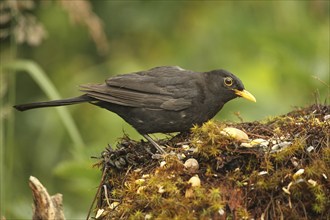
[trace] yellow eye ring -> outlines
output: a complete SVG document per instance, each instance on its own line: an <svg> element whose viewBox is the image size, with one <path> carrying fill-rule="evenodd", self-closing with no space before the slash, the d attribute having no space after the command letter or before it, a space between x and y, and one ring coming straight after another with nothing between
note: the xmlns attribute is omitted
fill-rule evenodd
<svg viewBox="0 0 330 220"><path fill-rule="evenodd" d="M224 80L225 85L229 87L233 85L233 79L230 77L225 77Z"/></svg>

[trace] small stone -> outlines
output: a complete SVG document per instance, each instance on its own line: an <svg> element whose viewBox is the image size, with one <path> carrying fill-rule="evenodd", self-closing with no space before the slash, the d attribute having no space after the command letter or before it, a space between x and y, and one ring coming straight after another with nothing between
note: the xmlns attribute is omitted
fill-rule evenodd
<svg viewBox="0 0 330 220"><path fill-rule="evenodd" d="M152 219L153 215L152 217L152 214L149 213L145 215L144 219L147 220Z"/></svg>
<svg viewBox="0 0 330 220"><path fill-rule="evenodd" d="M240 146L241 147L249 148L254 147L249 143L241 143Z"/></svg>
<svg viewBox="0 0 330 220"><path fill-rule="evenodd" d="M263 147L267 147L269 145L269 141L259 138L257 139L255 139L247 143L241 143L241 145L239 146L248 148L253 147L259 147L257 146Z"/></svg>
<svg viewBox="0 0 330 220"><path fill-rule="evenodd" d="M232 127L229 127L225 128L220 132L221 134L232 138L239 141L248 141L249 139L248 135L243 131L239 129Z"/></svg>
<svg viewBox="0 0 330 220"><path fill-rule="evenodd" d="M265 175L269 173L266 171L262 171L257 174L260 176Z"/></svg>
<svg viewBox="0 0 330 220"><path fill-rule="evenodd" d="M326 121L330 119L330 114L324 116L324 120Z"/></svg>
<svg viewBox="0 0 330 220"><path fill-rule="evenodd" d="M293 166L296 167L299 165L299 161L297 157L292 157L290 160Z"/></svg>
<svg viewBox="0 0 330 220"><path fill-rule="evenodd" d="M285 142L281 142L272 146L271 151L272 152L274 152L282 150L287 147L291 145L291 142L283 141Z"/></svg>
<svg viewBox="0 0 330 220"><path fill-rule="evenodd" d="M284 148L290 146L291 144L291 142L283 141L285 142L282 142L278 144L280 147L280 148Z"/></svg>
<svg viewBox="0 0 330 220"><path fill-rule="evenodd" d="M199 175L194 175L196 176L191 177L188 182L189 184L190 182L191 187L186 189L185 196L186 198L190 198L194 196L194 188L202 186L201 185L201 181L198 176Z"/></svg>
<svg viewBox="0 0 330 220"><path fill-rule="evenodd" d="M162 185L158 186L158 193L163 194L165 191L164 186L160 186Z"/></svg>
<svg viewBox="0 0 330 220"><path fill-rule="evenodd" d="M190 146L185 144L181 146L183 147L182 148L185 150L189 150L190 148Z"/></svg>
<svg viewBox="0 0 330 220"><path fill-rule="evenodd" d="M293 175L293 179L296 179L304 173L304 169L300 169Z"/></svg>
<svg viewBox="0 0 330 220"><path fill-rule="evenodd" d="M198 175L194 175L196 176L191 177L188 182L189 183L192 185L190 186L194 188L195 187L200 187L201 185L201 181Z"/></svg>
<svg viewBox="0 0 330 220"><path fill-rule="evenodd" d="M272 146L271 150L274 151L278 151L280 148L278 144L276 144Z"/></svg>
<svg viewBox="0 0 330 220"><path fill-rule="evenodd" d="M138 173L142 171L142 169L140 168L138 168L133 171L137 173Z"/></svg>
<svg viewBox="0 0 330 220"><path fill-rule="evenodd" d="M166 161L161 161L160 163L160 167L164 167L166 165Z"/></svg>
<svg viewBox="0 0 330 220"><path fill-rule="evenodd" d="M191 159L186 160L184 164L184 166L187 170L188 172L192 173L196 172L199 168L199 164L197 160L193 158L189 158Z"/></svg>
<svg viewBox="0 0 330 220"><path fill-rule="evenodd" d="M218 212L220 215L224 215L225 214L225 210L221 208L218 210Z"/></svg>
<svg viewBox="0 0 330 220"><path fill-rule="evenodd" d="M323 173L322 176L325 177L323 178L327 180L329 178L326 176L327 175Z"/></svg>
<svg viewBox="0 0 330 220"><path fill-rule="evenodd" d="M317 182L315 180L309 179L307 182L313 186L315 187L317 184Z"/></svg>
<svg viewBox="0 0 330 220"><path fill-rule="evenodd" d="M255 139L250 142L253 146L256 145L264 146L265 147L269 145L269 141L259 138L257 139Z"/></svg>
<svg viewBox="0 0 330 220"><path fill-rule="evenodd" d="M315 149L313 146L308 146L310 147L307 147L306 151L309 153Z"/></svg>

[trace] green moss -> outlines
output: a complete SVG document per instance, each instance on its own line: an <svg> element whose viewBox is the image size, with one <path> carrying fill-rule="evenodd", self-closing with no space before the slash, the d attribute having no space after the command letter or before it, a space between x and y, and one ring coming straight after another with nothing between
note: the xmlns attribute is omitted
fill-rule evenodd
<svg viewBox="0 0 330 220"><path fill-rule="evenodd" d="M190 134L183 134L161 143L169 146L172 153L162 158L162 167L159 160L151 159L149 154L145 152L144 147L149 143L136 143L123 154L111 153L109 157L104 158L103 165L109 168L104 182L109 186L108 196L110 201L119 201L120 205L114 210L109 210L105 197L104 192L100 195L101 205L96 208L105 208L108 214L104 219L144 219L148 217L155 219L259 219L263 214L266 219L329 219L330 201L330 188L328 183L330 176L329 122L323 120L324 115L329 113L330 107L315 105L304 109L299 109L283 116L273 117L261 122L254 122L235 124L210 121L199 127L195 126ZM242 148L240 142L222 134L221 130L226 127L233 127L246 131L251 139L260 138L266 139L270 144L266 147ZM123 168L109 166L109 159L121 157L125 159L128 154L136 155L137 161ZM185 160L192 157L199 161L199 169L194 173L190 173L183 165ZM198 187L192 187L188 180L194 175L198 175L202 184ZM282 147L274 150L273 146L284 142L289 143ZM185 143L190 146L185 148L175 143ZM295 174L299 170L300 174Z"/></svg>
<svg viewBox="0 0 330 220"><path fill-rule="evenodd" d="M286 161L296 155L301 154L304 149L305 145L306 146L304 138L296 138L289 146L284 148L276 153L272 154L272 156L275 160L277 162L281 162Z"/></svg>

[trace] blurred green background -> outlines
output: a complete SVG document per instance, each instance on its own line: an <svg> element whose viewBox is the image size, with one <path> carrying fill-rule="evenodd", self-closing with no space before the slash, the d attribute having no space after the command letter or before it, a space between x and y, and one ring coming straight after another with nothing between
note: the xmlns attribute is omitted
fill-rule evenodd
<svg viewBox="0 0 330 220"><path fill-rule="evenodd" d="M244 121L262 120L269 117L286 113L296 106L303 107L316 102L324 103L329 96L329 1L118 1L68 1L64 0L42 1L0 1L1 49L1 107L1 137L1 216L5 216L9 219L30 219L32 214L31 204L32 200L31 193L28 187L28 179L30 175L37 177L47 188L51 195L59 192L64 194L64 208L67 219L84 219L99 182L101 173L91 165L97 161L90 156L98 156L107 145L115 146L117 140L125 133L137 140L141 139L137 132L116 115L112 113L88 104L64 107L68 111L76 125L78 133L71 135L62 122L56 108L40 109L23 113L16 111L11 107L15 104L51 99L40 87L39 83L32 76L41 78L42 74L48 77L63 98L80 95L78 85L91 82L101 82L113 75L146 69L162 65L177 65L186 69L201 71L223 68L235 73L244 82L246 89L256 96L257 104L241 99L236 99L227 104L216 118L220 120L238 121L237 111Z"/></svg>

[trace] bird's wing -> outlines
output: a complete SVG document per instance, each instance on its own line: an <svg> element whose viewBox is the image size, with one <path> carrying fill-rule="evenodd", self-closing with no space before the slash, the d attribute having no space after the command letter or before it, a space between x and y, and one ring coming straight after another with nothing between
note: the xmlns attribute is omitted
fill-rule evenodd
<svg viewBox="0 0 330 220"><path fill-rule="evenodd" d="M107 79L105 84L98 84L82 85L81 88L89 96L99 100L120 105L134 107L140 107L154 109L162 109L178 111L188 108L192 103L194 97L198 95L196 89L196 78L194 73L189 71L183 70L176 67L159 67L148 70L134 73L121 75Z"/></svg>

